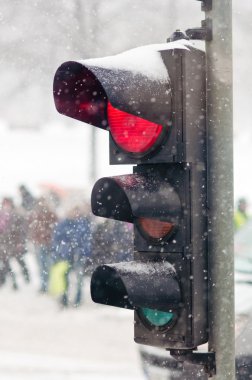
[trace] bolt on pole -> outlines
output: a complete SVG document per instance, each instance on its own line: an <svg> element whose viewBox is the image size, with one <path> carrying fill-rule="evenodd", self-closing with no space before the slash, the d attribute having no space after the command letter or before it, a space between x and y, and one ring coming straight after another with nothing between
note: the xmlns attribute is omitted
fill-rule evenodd
<svg viewBox="0 0 252 380"><path fill-rule="evenodd" d="M212 19L213 37L211 41L206 41L207 73L207 106L208 128L208 150L209 184L208 188L209 200L209 267L210 271L209 286L209 350L216 353L216 374L213 379L224 380L235 380L235 348L234 325L234 261L233 238L233 150L232 79L232 0L212 0L212 10L206 10L206 18Z"/></svg>

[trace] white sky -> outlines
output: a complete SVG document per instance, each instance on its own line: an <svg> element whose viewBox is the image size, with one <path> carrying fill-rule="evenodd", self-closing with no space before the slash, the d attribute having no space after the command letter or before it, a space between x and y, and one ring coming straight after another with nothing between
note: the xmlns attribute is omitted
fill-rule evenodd
<svg viewBox="0 0 252 380"><path fill-rule="evenodd" d="M0 195L16 195L18 185L24 183L35 192L39 192L39 185L51 183L61 187L82 189L89 194L91 190L92 185L89 181L90 161L90 150L91 126L73 120L72 126L68 127L58 124L49 125L40 131L10 130L3 125L0 125L0 180L1 184ZM108 132L100 130L97 133L98 140L97 153L98 151L97 164L97 177L132 172L132 168L128 166L113 167L109 165Z"/></svg>

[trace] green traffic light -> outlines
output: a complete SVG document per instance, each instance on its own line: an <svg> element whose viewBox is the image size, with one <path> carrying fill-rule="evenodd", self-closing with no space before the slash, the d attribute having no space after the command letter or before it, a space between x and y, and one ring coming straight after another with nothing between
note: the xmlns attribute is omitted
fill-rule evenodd
<svg viewBox="0 0 252 380"><path fill-rule="evenodd" d="M171 312L165 312L147 308L141 308L141 312L144 317L148 320L148 322L157 327L162 327L170 323L174 320L175 316L175 314Z"/></svg>

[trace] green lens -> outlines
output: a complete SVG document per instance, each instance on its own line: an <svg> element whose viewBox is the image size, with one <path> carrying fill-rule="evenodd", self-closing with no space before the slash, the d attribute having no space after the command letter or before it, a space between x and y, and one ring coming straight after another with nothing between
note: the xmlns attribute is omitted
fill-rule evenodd
<svg viewBox="0 0 252 380"><path fill-rule="evenodd" d="M174 313L170 312L165 312L147 308L141 308L141 311L143 315L151 324L155 326L160 327L164 326L170 323L171 323L175 316Z"/></svg>

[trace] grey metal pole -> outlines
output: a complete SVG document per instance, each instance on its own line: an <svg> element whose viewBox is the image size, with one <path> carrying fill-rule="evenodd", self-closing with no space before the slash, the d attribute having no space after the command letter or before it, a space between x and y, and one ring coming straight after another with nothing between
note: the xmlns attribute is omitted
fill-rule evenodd
<svg viewBox="0 0 252 380"><path fill-rule="evenodd" d="M98 22L97 22L100 0L93 0L91 5L92 13L91 25L92 29L92 33L88 32L89 27L88 22L88 5L81 0L75 0L75 10L76 18L78 25L80 29L80 40L77 41L77 49L85 58L90 57L92 50L92 56L94 53L94 51L97 45L97 32ZM97 137L96 128L93 127L91 130L90 159L89 178L92 184L97 178Z"/></svg>
<svg viewBox="0 0 252 380"><path fill-rule="evenodd" d="M97 175L96 170L97 172L97 143L96 138L97 136L95 127L94 126L91 130L91 143L90 150L91 154L90 171L90 177L91 183L95 182Z"/></svg>
<svg viewBox="0 0 252 380"><path fill-rule="evenodd" d="M209 188L209 267L210 271L209 286L209 335L209 350L216 352L216 375L213 379L224 380L235 380L234 312L234 263L233 240L233 134L232 123L233 119L232 110L232 0L212 0L212 10L206 12L206 17L212 19L213 25L213 40L206 42L207 72L207 99L208 121L208 146Z"/></svg>
<svg viewBox="0 0 252 380"><path fill-rule="evenodd" d="M92 16L93 14L92 23L92 33L90 49L92 45L92 54L93 56L97 56L98 51L97 50L97 45L98 47L97 40L98 33L97 31L99 27L99 12L100 4L101 4L100 0L97 0L92 2ZM90 174L90 178L91 182L95 182L97 178L97 129L93 127L91 131L91 157Z"/></svg>

